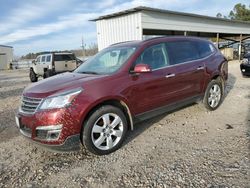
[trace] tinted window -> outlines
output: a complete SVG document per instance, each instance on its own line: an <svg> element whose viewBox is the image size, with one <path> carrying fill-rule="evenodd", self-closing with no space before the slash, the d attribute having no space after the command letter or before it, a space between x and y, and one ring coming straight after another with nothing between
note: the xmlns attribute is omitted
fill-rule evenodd
<svg viewBox="0 0 250 188"><path fill-rule="evenodd" d="M202 42L197 42L197 46L199 53L200 57L203 58L208 56L212 54L215 49L214 48L211 43L200 41Z"/></svg>
<svg viewBox="0 0 250 188"><path fill-rule="evenodd" d="M42 56L41 62L45 62L46 56Z"/></svg>
<svg viewBox="0 0 250 188"><path fill-rule="evenodd" d="M166 43L166 47L171 59L170 64L173 65L189 61L195 60L200 58L199 55L199 53L196 46L195 46L193 42L187 41L177 41L173 42L168 42Z"/></svg>
<svg viewBox="0 0 250 188"><path fill-rule="evenodd" d="M139 57L136 62L136 64L141 64L141 63L149 65L151 69L156 69L168 66L169 65L168 56L168 55L165 48L165 44L162 43L162 44L155 45L144 50L144 51Z"/></svg>
<svg viewBox="0 0 250 188"><path fill-rule="evenodd" d="M75 60L74 55L72 54L62 54L58 55L55 55L54 58L55 61L68 61Z"/></svg>
<svg viewBox="0 0 250 188"><path fill-rule="evenodd" d="M50 62L51 60L51 55L48 55L46 58L46 62Z"/></svg>

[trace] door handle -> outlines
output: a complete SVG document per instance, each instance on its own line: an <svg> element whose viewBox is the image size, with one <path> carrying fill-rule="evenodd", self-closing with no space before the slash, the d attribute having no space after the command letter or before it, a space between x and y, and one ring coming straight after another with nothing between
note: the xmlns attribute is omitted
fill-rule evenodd
<svg viewBox="0 0 250 188"><path fill-rule="evenodd" d="M196 69L198 70L204 70L206 68L203 66L201 66Z"/></svg>
<svg viewBox="0 0 250 188"><path fill-rule="evenodd" d="M168 78L175 77L175 74L169 74L164 77Z"/></svg>

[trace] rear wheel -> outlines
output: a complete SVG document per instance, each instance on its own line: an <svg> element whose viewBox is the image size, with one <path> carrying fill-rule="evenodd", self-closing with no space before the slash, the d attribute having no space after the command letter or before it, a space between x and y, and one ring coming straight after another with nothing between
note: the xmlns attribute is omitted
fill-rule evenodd
<svg viewBox="0 0 250 188"><path fill-rule="evenodd" d="M223 90L222 89L222 83L218 80L220 79L215 79L217 80L213 80L208 84L203 101L204 104L207 109L211 111L216 110L220 105L222 101Z"/></svg>
<svg viewBox="0 0 250 188"><path fill-rule="evenodd" d="M34 69L30 69L30 75L29 73L30 81L33 82L37 82L38 79L36 73L32 70Z"/></svg>
<svg viewBox="0 0 250 188"><path fill-rule="evenodd" d="M85 123L83 129L82 135L82 139L83 143L88 150L93 153L99 155L103 155L108 154L118 149L121 145L124 140L128 127L126 118L123 112L118 108L110 105L106 105L101 107L94 112L92 114Z"/></svg>
<svg viewBox="0 0 250 188"><path fill-rule="evenodd" d="M46 70L46 72L44 74L43 78L47 78L53 76L53 71L51 70Z"/></svg>

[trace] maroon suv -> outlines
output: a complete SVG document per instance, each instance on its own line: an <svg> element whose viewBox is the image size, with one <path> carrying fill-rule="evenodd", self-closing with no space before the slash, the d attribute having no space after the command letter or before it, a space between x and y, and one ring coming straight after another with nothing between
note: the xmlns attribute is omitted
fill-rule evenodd
<svg viewBox="0 0 250 188"><path fill-rule="evenodd" d="M128 129L133 130L135 123L171 110L202 100L207 109L214 110L220 105L224 91L225 82L228 76L228 65L226 60L217 48L209 41L197 38L185 37L160 37L149 40L126 42L113 45L103 50L76 69L74 72L61 74L31 85L24 90L21 106L16 116L17 124L22 134L36 142L53 149L60 150L70 150L79 148L80 140L90 152L100 155L107 154L119 148L125 138Z"/></svg>

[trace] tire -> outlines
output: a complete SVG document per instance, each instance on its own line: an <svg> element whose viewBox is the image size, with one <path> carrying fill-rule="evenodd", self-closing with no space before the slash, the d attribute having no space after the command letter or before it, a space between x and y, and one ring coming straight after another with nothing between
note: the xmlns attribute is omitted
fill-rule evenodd
<svg viewBox="0 0 250 188"><path fill-rule="evenodd" d="M123 112L118 108L110 105L102 106L92 113L83 126L82 133L82 141L84 146L92 153L98 155L105 155L113 152L119 148L123 142L125 138L128 128L127 120ZM111 127L113 123L113 128ZM110 123L107 122L110 121Z"/></svg>
<svg viewBox="0 0 250 188"><path fill-rule="evenodd" d="M43 78L45 79L46 78L53 76L53 74L52 70L47 70L44 74Z"/></svg>
<svg viewBox="0 0 250 188"><path fill-rule="evenodd" d="M207 109L211 111L216 110L220 105L222 101L223 95L223 91L222 84L220 80L221 79L215 79L217 80L212 80L208 85L203 99L203 103L206 108Z"/></svg>
<svg viewBox="0 0 250 188"><path fill-rule="evenodd" d="M30 69L30 75L29 73L30 81L33 82L37 82L38 80L38 78L36 74L33 70L34 69Z"/></svg>

